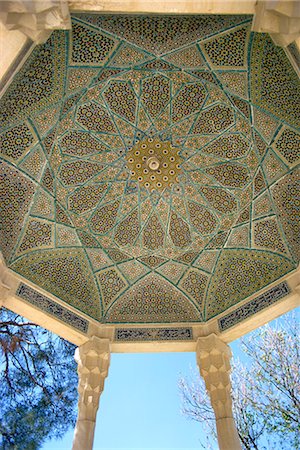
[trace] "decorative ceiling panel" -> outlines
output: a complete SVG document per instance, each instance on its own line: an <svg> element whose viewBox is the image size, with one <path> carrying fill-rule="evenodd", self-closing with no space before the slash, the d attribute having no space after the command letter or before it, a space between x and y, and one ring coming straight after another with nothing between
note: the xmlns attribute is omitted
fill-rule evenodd
<svg viewBox="0 0 300 450"><path fill-rule="evenodd" d="M269 36L250 33L251 18L247 16L118 16L74 15L72 31L56 31L44 45L37 47L2 99L0 112L1 228L1 250L11 269L80 311L102 323L176 323L205 321L221 313L295 269L299 261L299 241L300 83L283 50L274 46Z"/></svg>

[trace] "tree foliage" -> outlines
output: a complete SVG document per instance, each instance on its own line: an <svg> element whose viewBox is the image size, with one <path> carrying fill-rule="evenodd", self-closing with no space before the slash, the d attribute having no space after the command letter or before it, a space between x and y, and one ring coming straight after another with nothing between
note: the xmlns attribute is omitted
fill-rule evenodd
<svg viewBox="0 0 300 450"><path fill-rule="evenodd" d="M300 356L299 325L294 314L290 313L273 326L268 325L263 327L242 340L242 349L250 360L246 365L238 361L233 361L232 384L233 411L240 439L245 450L258 449L272 449L277 448L290 450L300 448ZM202 443L203 448L211 448L216 437L215 420L213 411L204 384L197 371L189 378L182 377L179 381L179 387L182 398L182 411L188 418L201 422L212 438L209 443Z"/></svg>
<svg viewBox="0 0 300 450"><path fill-rule="evenodd" d="M29 321L3 308L0 311L0 352L1 362L0 385L0 449L34 450L40 448L46 439L61 437L76 421L77 385L76 364L73 357L75 349L73 345Z"/></svg>

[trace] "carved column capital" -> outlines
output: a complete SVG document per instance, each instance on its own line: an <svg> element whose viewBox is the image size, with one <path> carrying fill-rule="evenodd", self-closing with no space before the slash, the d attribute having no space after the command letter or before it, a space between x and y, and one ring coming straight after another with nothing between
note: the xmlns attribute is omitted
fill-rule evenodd
<svg viewBox="0 0 300 450"><path fill-rule="evenodd" d="M56 29L71 29L71 22L68 4L68 0L1 0L0 16L0 20L8 30L19 30L37 44L45 42L49 37L52 31Z"/></svg>
<svg viewBox="0 0 300 450"><path fill-rule="evenodd" d="M252 31L261 32L265 32L270 34L275 44L279 46L285 47L300 37L300 4L299 0L258 0L255 9L252 27Z"/></svg>
<svg viewBox="0 0 300 450"><path fill-rule="evenodd" d="M210 396L212 406L215 414L218 439L220 450L240 450L241 448L238 435L234 421L232 409L230 369L230 360L232 355L230 347L215 334L213 333L207 336L198 338L197 342L196 351L197 362L199 366L201 376L204 378L206 388Z"/></svg>
<svg viewBox="0 0 300 450"><path fill-rule="evenodd" d="M231 351L227 344L220 340L215 334L211 334L210 336L199 338L197 342L197 362L199 366L201 375L204 379L206 386L211 398L211 402L217 419L221 417L232 417L232 404L230 392L231 391L230 372L230 365Z"/></svg>
<svg viewBox="0 0 300 450"><path fill-rule="evenodd" d="M78 390L79 394L78 409L78 416L75 431L73 445L73 450L92 450L93 445L96 417L101 393L103 392L105 379L108 374L108 370L110 362L110 343L109 339L103 339L93 336L85 343L76 349L75 354L75 359L78 364Z"/></svg>
<svg viewBox="0 0 300 450"><path fill-rule="evenodd" d="M110 362L110 341L107 339L102 339L95 336L84 344L76 349L75 358L78 364L78 387L79 397L78 420L86 420L95 421L96 415L98 409L100 396L103 391L105 379L108 374L108 370Z"/></svg>

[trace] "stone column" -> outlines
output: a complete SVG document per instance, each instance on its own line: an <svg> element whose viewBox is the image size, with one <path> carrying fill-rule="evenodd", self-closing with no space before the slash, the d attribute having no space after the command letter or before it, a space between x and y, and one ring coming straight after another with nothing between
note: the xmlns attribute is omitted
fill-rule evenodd
<svg viewBox="0 0 300 450"><path fill-rule="evenodd" d="M97 410L98 410L100 396L103 391L105 378L107 377L110 360L110 341L107 339L102 339L94 336L88 341L76 349L75 358L78 364L78 389L79 395L78 410L78 414L73 443L73 450L92 450L93 444Z"/></svg>
<svg viewBox="0 0 300 450"><path fill-rule="evenodd" d="M215 415L218 440L220 450L241 450L241 445L233 417L231 393L230 366L231 351L228 345L221 340L216 334L211 334L207 336L198 338L196 350L197 361L201 375L204 379L207 390L210 396L211 402Z"/></svg>

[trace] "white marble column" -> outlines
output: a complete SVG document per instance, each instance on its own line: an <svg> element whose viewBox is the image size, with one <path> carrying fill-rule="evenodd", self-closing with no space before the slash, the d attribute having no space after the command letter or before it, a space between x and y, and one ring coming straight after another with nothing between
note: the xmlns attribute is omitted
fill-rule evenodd
<svg viewBox="0 0 300 450"><path fill-rule="evenodd" d="M110 360L110 341L107 339L102 339L94 336L88 341L76 349L75 358L78 364L78 389L79 395L78 410L78 414L73 443L73 450L92 450L93 444L96 419L100 396L103 391L105 378L107 377Z"/></svg>
<svg viewBox="0 0 300 450"><path fill-rule="evenodd" d="M240 450L241 446L234 419L232 409L230 370L230 365L231 351L228 345L221 340L215 333L210 335L198 338L196 350L197 361L201 375L204 379L207 390L210 396L211 402L215 415L218 440L220 450Z"/></svg>

